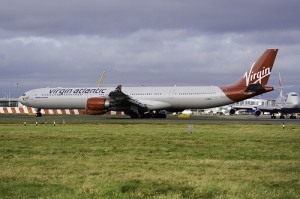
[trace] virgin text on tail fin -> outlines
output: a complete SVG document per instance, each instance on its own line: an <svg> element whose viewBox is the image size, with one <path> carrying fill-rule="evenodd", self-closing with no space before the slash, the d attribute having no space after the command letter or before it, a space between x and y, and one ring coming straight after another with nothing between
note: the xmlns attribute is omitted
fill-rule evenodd
<svg viewBox="0 0 300 199"><path fill-rule="evenodd" d="M247 86L251 83L255 84L256 83L261 83L261 80L265 77L269 76L271 73L271 68L269 67L263 67L262 70L259 71L255 73L254 71L253 73L253 66L256 64L254 63L251 68L248 74L247 70L244 75L244 77L246 80L246 86Z"/></svg>

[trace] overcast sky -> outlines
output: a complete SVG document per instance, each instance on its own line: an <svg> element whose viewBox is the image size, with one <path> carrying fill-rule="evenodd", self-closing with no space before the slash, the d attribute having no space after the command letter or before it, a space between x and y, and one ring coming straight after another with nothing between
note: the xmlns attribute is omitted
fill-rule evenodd
<svg viewBox="0 0 300 199"><path fill-rule="evenodd" d="M228 84L240 78L266 48L280 48L277 56L269 84L278 88L278 75L280 71L284 87L284 93L291 91L300 92L300 0L294 0L226 0L105 0L53 0L49 1L39 0L0 0L0 98L10 93L11 97L17 97L27 90L43 87L80 87L97 86L102 71L106 71L102 86L115 86L119 84L127 86L220 85ZM273 91L273 97L278 96L278 91Z"/></svg>

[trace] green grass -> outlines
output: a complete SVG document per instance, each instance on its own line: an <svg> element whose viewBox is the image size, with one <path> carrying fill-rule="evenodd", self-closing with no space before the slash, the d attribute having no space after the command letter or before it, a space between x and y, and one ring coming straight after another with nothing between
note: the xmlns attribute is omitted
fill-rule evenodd
<svg viewBox="0 0 300 199"><path fill-rule="evenodd" d="M198 123L194 122L194 134L188 134L188 122L178 122L123 122L112 120L105 122L93 122L86 124L67 123L66 126L40 125L36 127L33 123L23 126L22 121L18 124L0 124L0 198L170 198L283 198L300 198L300 125L296 123L286 125L284 131L279 124Z"/></svg>

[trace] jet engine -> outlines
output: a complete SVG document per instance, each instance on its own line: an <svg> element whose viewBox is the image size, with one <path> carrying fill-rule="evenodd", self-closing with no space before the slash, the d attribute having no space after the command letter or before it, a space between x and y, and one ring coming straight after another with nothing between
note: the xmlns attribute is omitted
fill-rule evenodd
<svg viewBox="0 0 300 199"><path fill-rule="evenodd" d="M234 115L236 112L236 110L234 109L230 109L229 113L230 115Z"/></svg>
<svg viewBox="0 0 300 199"><path fill-rule="evenodd" d="M95 97L93 98L89 98L88 97L86 107L85 109L85 113L91 115L97 115L106 114L104 113L108 112L109 102L106 98Z"/></svg>
<svg viewBox="0 0 300 199"><path fill-rule="evenodd" d="M256 110L254 114L257 118L258 117L260 116L262 112L260 110Z"/></svg>

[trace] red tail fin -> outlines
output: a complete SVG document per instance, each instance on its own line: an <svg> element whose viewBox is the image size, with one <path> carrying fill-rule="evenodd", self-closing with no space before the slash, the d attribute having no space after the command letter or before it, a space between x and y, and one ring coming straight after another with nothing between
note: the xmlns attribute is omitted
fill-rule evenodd
<svg viewBox="0 0 300 199"><path fill-rule="evenodd" d="M272 91L274 87L265 86L268 82L273 66L278 50L279 49L267 49L251 67L244 75L243 77L233 84L229 86L221 87L221 88L228 98L234 101L238 101L246 99L266 92Z"/></svg>
<svg viewBox="0 0 300 199"><path fill-rule="evenodd" d="M272 70L273 66L278 50L279 49L267 49L259 58L244 75L237 83L247 86L251 84L259 83L262 85L266 85L267 83Z"/></svg>

